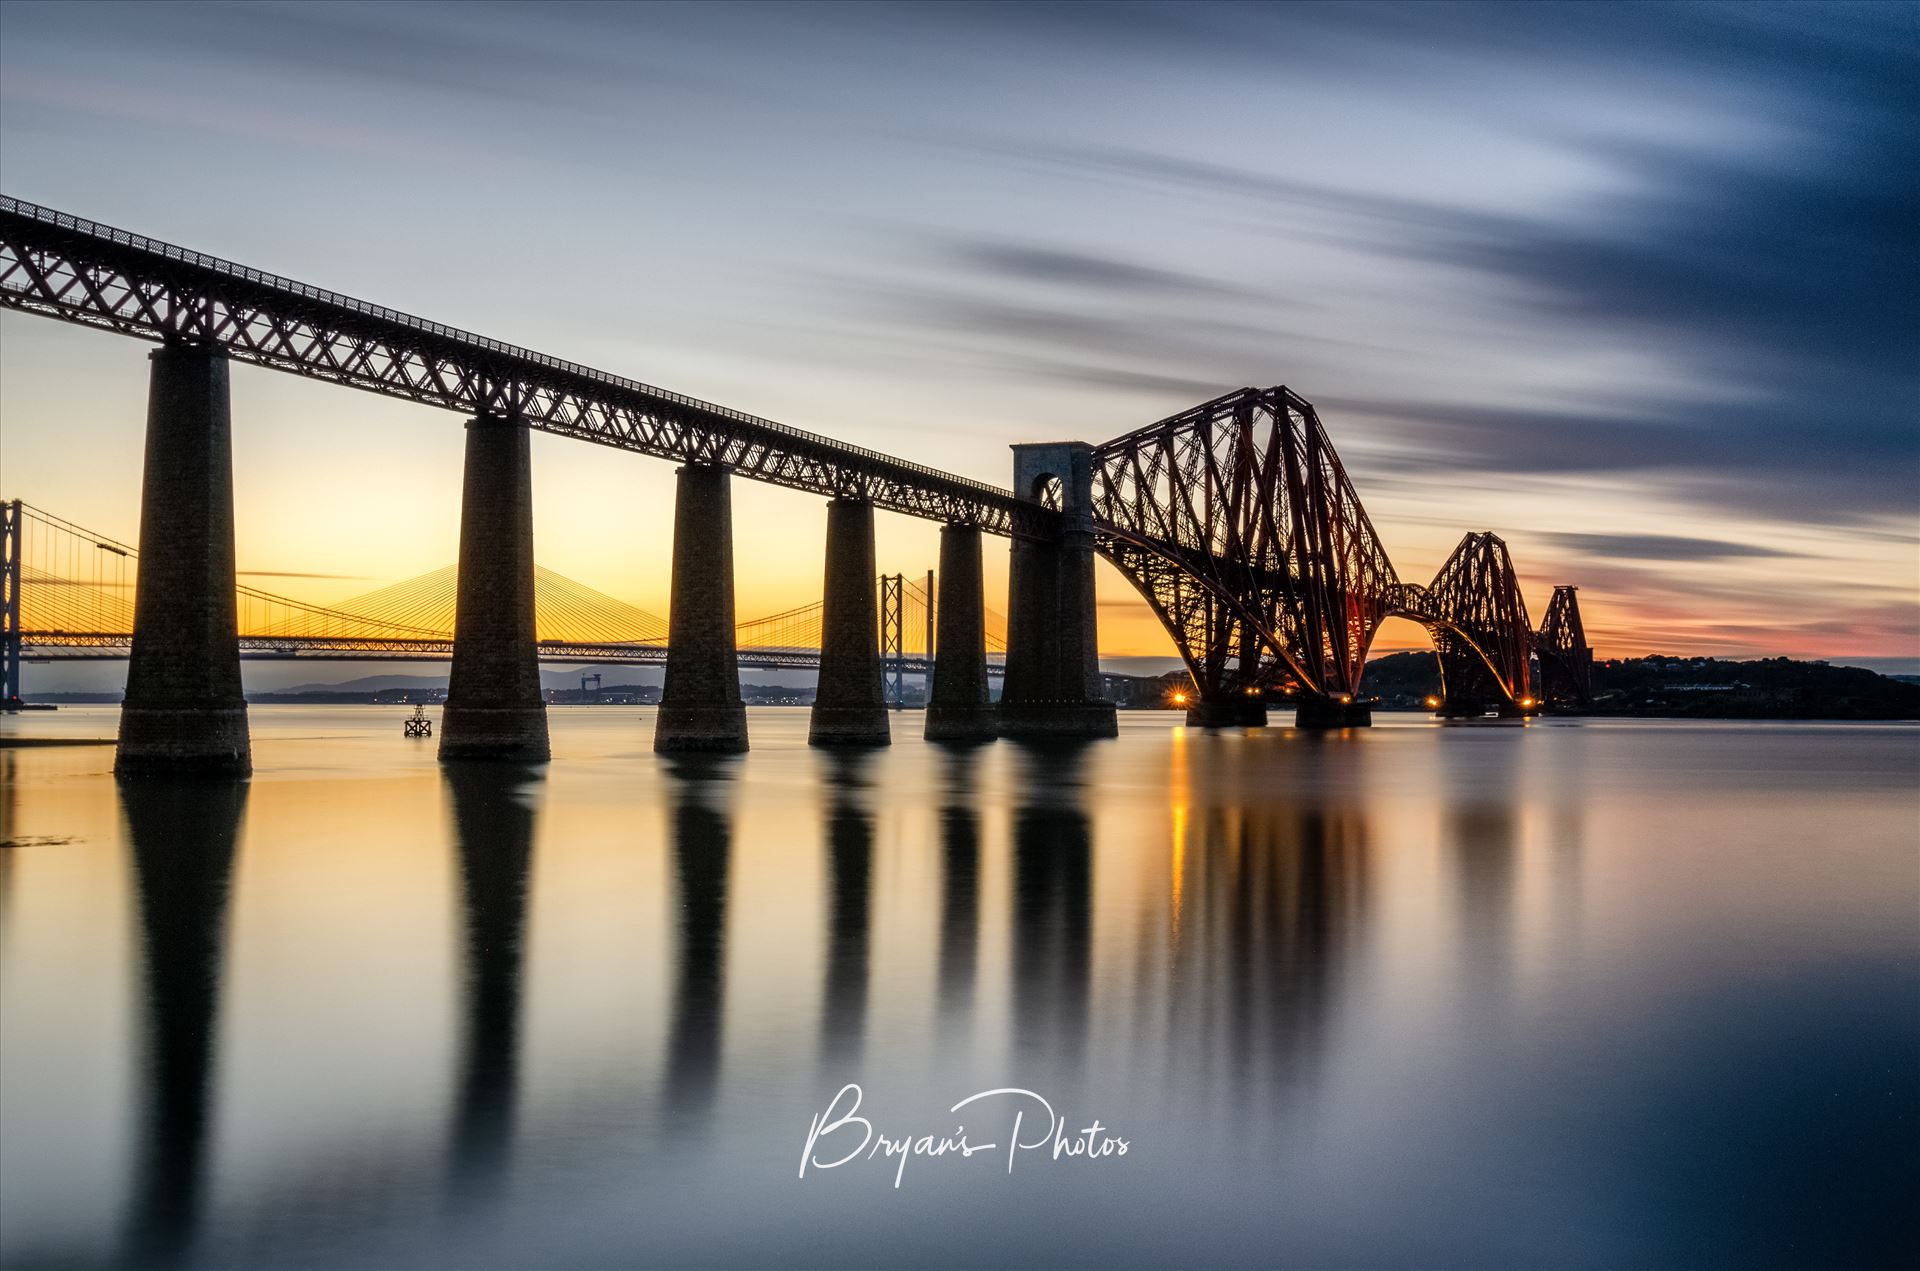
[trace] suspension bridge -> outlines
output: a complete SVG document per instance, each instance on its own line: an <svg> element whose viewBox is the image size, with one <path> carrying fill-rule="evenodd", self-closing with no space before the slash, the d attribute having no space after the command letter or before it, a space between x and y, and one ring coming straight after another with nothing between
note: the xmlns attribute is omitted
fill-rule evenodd
<svg viewBox="0 0 1920 1271"><path fill-rule="evenodd" d="M533 429L679 463L663 693L654 739L657 751L746 749L738 668L768 641L815 640L818 680L809 740L818 745L883 745L891 736L881 683L905 661L906 581L882 582L873 565L876 508L942 523L933 622L929 739L1112 736L1118 727L1099 672L1094 559L1105 558L1146 597L1187 666L1197 690L1187 716L1194 725L1262 725L1278 691L1303 727L1357 727L1371 720L1361 684L1368 647L1386 617L1409 617L1430 631L1446 678L1441 714L1529 714L1545 700L1583 702L1591 663L1573 587L1556 588L1541 628L1532 628L1505 543L1491 532L1468 535L1430 584L1399 579L1311 403L1284 387L1240 389L1099 445L1075 441L1014 445L1012 489L1002 489L35 204L0 195L0 307L152 342L139 552L118 543L135 572L135 603L110 626L130 662L116 765L120 771L247 771L251 762L238 660L286 641L392 641L451 658L441 757L545 759L549 748L537 663L559 639L574 659L595 644L616 660L658 647L658 620L541 570L534 564L529 435ZM459 561L451 571L333 607L280 608L236 585L229 368L255 365L457 412L467 418ZM829 500L824 595L817 610L738 624L734 613L730 481L735 476L812 492ZM991 701L981 536L1012 540L1002 695ZM19 592L6 601L8 647L25 647Z"/></svg>
<svg viewBox="0 0 1920 1271"><path fill-rule="evenodd" d="M18 697L19 662L116 660L131 656L139 549L15 499L2 507L7 597L18 596L17 641L9 618L5 673L6 697ZM453 650L458 566L452 565L324 606L237 584L238 640L242 659L448 660ZM544 662L660 666L669 658L667 620L543 567L536 566L534 585L538 659ZM879 576L881 661L889 679L929 673L933 582L898 574ZM819 669L823 604L816 602L741 622L734 629L742 669ZM1005 654L1005 618L989 609L985 629L990 675L1000 674ZM901 697L896 683L888 699Z"/></svg>

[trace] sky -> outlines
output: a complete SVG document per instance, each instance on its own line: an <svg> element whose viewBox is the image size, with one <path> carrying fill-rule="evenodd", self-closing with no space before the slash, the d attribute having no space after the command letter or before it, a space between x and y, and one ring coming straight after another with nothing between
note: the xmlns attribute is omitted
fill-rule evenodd
<svg viewBox="0 0 1920 1271"><path fill-rule="evenodd" d="M1920 672L1920 5L519 5L6 3L0 3L0 190L13 195L996 484L1010 483L1012 442L1110 438L1236 387L1286 384L1315 404L1402 578L1425 581L1468 530L1506 538L1536 619L1555 584L1575 582L1599 654L1791 655ZM233 384L240 566L254 585L324 603L441 567L456 557L462 430L454 414L239 366ZM0 490L115 538L136 538L147 348L116 336L0 314ZM664 615L674 482L670 463L535 434L536 556L545 567ZM825 504L804 494L735 482L737 594L742 619L812 602L820 592ZM1101 566L1102 652L1170 658L1173 647L1118 573ZM881 513L880 568L920 574L937 561L937 526ZM989 603L1004 609L1005 545L988 551ZM1375 649L1426 646L1418 627L1394 621Z"/></svg>

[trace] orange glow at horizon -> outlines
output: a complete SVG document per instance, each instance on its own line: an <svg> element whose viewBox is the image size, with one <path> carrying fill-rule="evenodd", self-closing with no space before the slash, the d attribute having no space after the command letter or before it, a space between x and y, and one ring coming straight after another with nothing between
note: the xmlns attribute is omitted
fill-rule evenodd
<svg viewBox="0 0 1920 1271"><path fill-rule="evenodd" d="M1369 499L1369 512L1402 577L1427 578L1449 553L1466 523L1432 515L1437 511L1497 527L1510 544L1536 622L1555 583L1577 583L1589 641L1602 657L1672 654L1830 658L1920 656L1914 589L1915 544L1896 535L1862 536L1835 529L1723 524L1597 488L1588 503L1535 482L1518 490L1408 491L1390 485ZM443 567L457 559L463 429L444 412L249 368L233 378L237 549L243 583L322 606ZM112 338L8 315L0 359L5 387L6 494L102 533L131 542L138 534L145 358L111 356ZM672 463L538 433L533 439L536 558L542 566L663 618L668 610L675 475ZM811 494L740 480L733 482L736 619L743 621L819 601L824 570L825 502ZM1556 530L1624 524L1753 543L1767 554L1725 560L1642 562L1571 556L1556 543ZM1104 561L1096 569L1102 655L1177 659L1172 640L1135 589ZM876 517L877 568L921 578L938 560L938 525L884 512ZM1371 655L1433 647L1419 625L1390 619L1378 630ZM1006 610L1007 550L996 539L983 552L987 606ZM1002 450L982 437L963 475L1004 481ZM952 440L935 433L903 432L883 443L910 460ZM1367 450L1355 445L1347 463L1364 495L1368 493Z"/></svg>

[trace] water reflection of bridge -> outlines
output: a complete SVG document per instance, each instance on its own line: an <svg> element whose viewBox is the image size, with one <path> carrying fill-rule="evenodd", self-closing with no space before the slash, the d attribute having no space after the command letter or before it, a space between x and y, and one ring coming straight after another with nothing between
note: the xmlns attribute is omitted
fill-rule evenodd
<svg viewBox="0 0 1920 1271"><path fill-rule="evenodd" d="M1110 940L1133 916L1097 906L1100 820L1090 795L1097 758L1086 751L1020 750L994 779L1012 781L1010 801L982 779L991 760L977 751L941 755L935 788L937 886L923 897L934 1052L968 1076L989 911L1007 916L1009 1063L1076 1089L1117 1054L1159 1049L1169 1064L1197 1062L1245 1088L1249 1108L1280 1098L1313 1068L1338 979L1366 910L1366 826L1359 817L1284 798L1240 815L1191 782L1174 854L1114 867L1144 869L1145 892L1179 905L1144 942ZM444 774L460 910L455 932L461 970L445 1135L405 1147L409 1160L363 1161L347 1173L304 1155L289 1178L266 1176L251 1185L250 1222L288 1221L285 1208L306 1192L378 1226L436 1195L450 1220L500 1204L525 1117L527 936L543 777L521 768ZM228 896L246 802L242 784L125 785L122 802L144 931L148 1051L142 1153L127 1234L127 1250L146 1264L192 1261L207 1202ZM599 1112L578 1118L578 1151L650 1119L687 1148L704 1144L727 1100L730 929L755 919L738 911L737 760L676 761L664 778L669 880L667 1000L658 1018L662 1078L656 1090L596 1081ZM821 971L817 1021L821 1079L838 1083L868 1064L874 1026L878 759L830 756L818 765ZM982 863L1004 829L1005 866ZM1004 881L997 896L981 891L986 876Z"/></svg>

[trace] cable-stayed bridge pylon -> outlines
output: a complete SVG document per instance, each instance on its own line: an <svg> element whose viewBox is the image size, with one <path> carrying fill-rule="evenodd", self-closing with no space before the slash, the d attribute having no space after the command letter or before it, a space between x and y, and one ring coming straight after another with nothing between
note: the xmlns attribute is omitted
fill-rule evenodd
<svg viewBox="0 0 1920 1271"><path fill-rule="evenodd" d="M17 623L9 616L9 675L18 675L11 651L16 639L20 659L35 661L112 660L129 656L134 626L138 548L17 500L4 503L9 614L17 597ZM452 655L458 568L452 565L323 606L243 584L235 587L241 656L253 659L445 660ZM667 619L538 565L534 588L539 657L544 662L664 665L669 652ZM747 669L818 669L822 630L822 604L815 602L736 624L740 666ZM918 579L893 575L899 581L896 605L882 613L880 622L896 635L886 649L886 665L893 674L925 675L930 588ZM989 612L987 640L991 653L1005 656L1005 619Z"/></svg>

